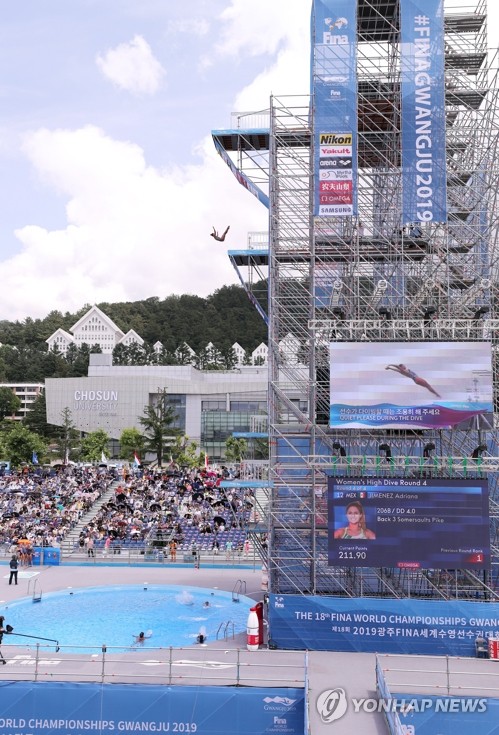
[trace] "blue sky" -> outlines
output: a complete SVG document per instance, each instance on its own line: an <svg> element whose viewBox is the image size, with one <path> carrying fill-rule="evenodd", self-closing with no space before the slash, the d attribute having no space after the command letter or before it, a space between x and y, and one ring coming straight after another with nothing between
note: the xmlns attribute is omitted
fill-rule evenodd
<svg viewBox="0 0 499 735"><path fill-rule="evenodd" d="M231 127L231 112L267 108L272 90L281 94L308 93L309 0L270 0L226 0L127 0L22 0L3 4L0 31L0 183L2 194L0 202L0 319L20 319L45 316L50 310L74 311L89 302L134 300L177 293L208 294L237 278L226 256L227 248L245 247L248 232L267 229L267 210L239 186L216 153L210 135L212 129ZM209 237L213 225L222 230L230 223L231 231L224 245Z"/></svg>
<svg viewBox="0 0 499 735"><path fill-rule="evenodd" d="M266 109L271 95L307 94L309 90L310 0L192 0L187 4L178 0L20 0L2 3L0 31L0 243L0 319L43 317L53 309L73 312L87 304L109 301L129 301L186 292L204 296L237 279L226 255L227 249L246 246L248 232L267 230L267 210L237 183L214 150L210 130L231 127L231 113ZM232 225L226 243L216 243L209 235L214 224L220 230ZM490 28L497 26L498 9L491 8Z"/></svg>

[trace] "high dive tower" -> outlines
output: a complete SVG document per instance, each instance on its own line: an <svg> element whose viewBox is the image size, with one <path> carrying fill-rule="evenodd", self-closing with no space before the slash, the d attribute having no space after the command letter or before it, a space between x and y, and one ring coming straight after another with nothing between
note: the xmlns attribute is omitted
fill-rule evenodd
<svg viewBox="0 0 499 735"><path fill-rule="evenodd" d="M269 280L269 355L269 415L270 477L269 576L272 593L495 598L499 567L497 391L498 284L498 90L495 55L487 48L487 8L484 0L471 7L440 0L315 0L312 7L311 95L271 99L268 111L236 115L232 130L212 132L217 149L240 182L269 209L269 240L229 254L249 293L266 268ZM457 488L456 503L467 485L487 485L491 564L421 563L405 544L413 529L406 524L391 555L372 565L361 559L342 566L331 549L332 513L340 514L335 488L342 483L361 499L387 479L399 489L424 483L431 488ZM466 547L466 522L457 531L456 544Z"/></svg>

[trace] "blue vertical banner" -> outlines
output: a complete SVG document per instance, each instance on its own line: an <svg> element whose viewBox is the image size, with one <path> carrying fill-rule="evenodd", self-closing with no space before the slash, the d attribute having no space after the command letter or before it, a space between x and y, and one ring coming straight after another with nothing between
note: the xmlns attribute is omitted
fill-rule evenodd
<svg viewBox="0 0 499 735"><path fill-rule="evenodd" d="M357 3L350 0L314 0L312 20L312 89L314 109L313 121L314 169L314 215L324 217L337 217L357 215L357 88L356 65L356 21Z"/></svg>
<svg viewBox="0 0 499 735"><path fill-rule="evenodd" d="M445 131L444 21L444 0L400 0L401 14L401 113L403 192L402 223L423 222L447 222Z"/></svg>

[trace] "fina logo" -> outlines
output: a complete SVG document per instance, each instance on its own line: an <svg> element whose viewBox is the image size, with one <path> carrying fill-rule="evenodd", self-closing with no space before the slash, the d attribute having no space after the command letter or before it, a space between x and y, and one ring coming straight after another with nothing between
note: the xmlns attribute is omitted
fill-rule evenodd
<svg viewBox="0 0 499 735"><path fill-rule="evenodd" d="M346 18L342 17L338 18L334 20L330 17L324 19L325 24L331 31L336 28L340 29L347 26L348 22Z"/></svg>
<svg viewBox="0 0 499 735"><path fill-rule="evenodd" d="M344 689L340 688L326 690L319 695L316 702L316 707L323 723L330 723L340 719L346 713L348 705L346 694Z"/></svg>
<svg viewBox="0 0 499 735"><path fill-rule="evenodd" d="M284 705L288 707L292 706L296 701L296 699L292 699L287 697L277 696L272 697L266 697L262 700L267 704L273 703L280 704Z"/></svg>
<svg viewBox="0 0 499 735"><path fill-rule="evenodd" d="M328 29L329 30L323 32L322 43L336 45L347 45L349 41L348 35L344 31L348 25L348 19L341 17L335 20L332 18L325 18L324 21Z"/></svg>

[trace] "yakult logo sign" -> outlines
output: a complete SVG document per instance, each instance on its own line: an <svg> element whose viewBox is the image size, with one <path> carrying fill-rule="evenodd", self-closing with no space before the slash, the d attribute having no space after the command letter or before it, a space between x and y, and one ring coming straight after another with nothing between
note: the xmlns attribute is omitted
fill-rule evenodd
<svg viewBox="0 0 499 735"><path fill-rule="evenodd" d="M327 724L339 720L346 713L348 706L345 690L340 688L326 690L321 693L317 699L316 706L318 712L321 718L322 722Z"/></svg>

